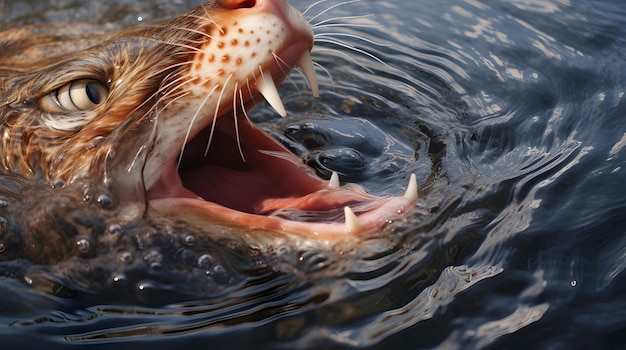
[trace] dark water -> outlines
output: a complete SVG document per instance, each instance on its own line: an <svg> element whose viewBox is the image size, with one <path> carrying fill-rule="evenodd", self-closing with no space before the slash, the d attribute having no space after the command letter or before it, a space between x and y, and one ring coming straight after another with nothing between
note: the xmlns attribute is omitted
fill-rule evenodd
<svg viewBox="0 0 626 350"><path fill-rule="evenodd" d="M321 99L311 99L297 74L281 88L290 116L280 121L267 106L255 108L253 117L324 175L331 169L340 171L346 181L359 183L377 195L401 193L410 172L419 175L421 202L406 221L387 231L334 251L277 244L269 253L232 239L213 243L174 226L168 237L173 252L145 249L139 259L118 276L114 274L120 256L87 258L58 267L19 261L1 263L2 347L45 345L50 348L72 345L169 348L195 347L200 348L451 348L626 348L626 340L626 80L626 8L621 0L591 1L564 0L542 1L362 1L334 7L336 1L324 2L306 13L311 18L325 9L331 9L311 22L361 14L367 17L330 21L351 25L319 28L316 33L333 32L357 51L325 42L319 35L314 59L320 65ZM3 27L28 22L98 18L124 25L182 11L194 2L42 2L4 1L0 6ZM185 244L194 245L191 268L167 269ZM155 231L140 232L148 247L163 244ZM113 285L119 278L130 281L121 290ZM311 2L294 1L295 7L305 10ZM157 261L166 268L152 269L144 267Z"/></svg>

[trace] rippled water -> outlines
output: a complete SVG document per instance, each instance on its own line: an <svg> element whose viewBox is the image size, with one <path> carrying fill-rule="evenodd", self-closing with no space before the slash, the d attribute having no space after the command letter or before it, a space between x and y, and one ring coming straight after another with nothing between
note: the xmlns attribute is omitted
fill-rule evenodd
<svg viewBox="0 0 626 350"><path fill-rule="evenodd" d="M407 220L382 233L363 238L358 244L330 251L279 244L267 253L233 239L217 242L205 240L191 232L169 232L180 248L190 244L210 252L192 259L201 269L173 271L166 269L121 289L111 285L116 277L133 279L130 267L124 276L111 276L105 256L95 262L54 267L14 261L3 263L0 306L3 344L61 347L74 343L95 346L178 348L183 344L203 348L277 347L484 348L623 348L626 344L626 173L626 9L620 0L589 1L563 0L541 1L361 1L342 4L333 0L314 7L307 14L309 18L328 8L315 22L335 18L349 26L318 28L317 33L338 32L354 50L324 42L324 36L318 36L316 55L322 87L321 99L310 98L298 74L280 88L290 115L280 121L268 107L255 107L253 118L287 144L324 177L332 169L376 194L400 194L411 172L419 176L421 202ZM3 1L1 26L73 18L125 25L183 11L195 2L93 2L75 1ZM168 255L159 257L147 251L139 263L168 262ZM158 232L140 232L139 236L159 242ZM296 7L305 10L311 2L292 1ZM79 295L71 286L92 286ZM40 282L28 286L23 276Z"/></svg>

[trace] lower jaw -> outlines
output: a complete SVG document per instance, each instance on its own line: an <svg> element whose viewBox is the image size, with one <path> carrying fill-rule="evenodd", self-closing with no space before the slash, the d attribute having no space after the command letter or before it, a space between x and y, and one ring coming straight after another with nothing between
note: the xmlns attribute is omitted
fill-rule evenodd
<svg viewBox="0 0 626 350"><path fill-rule="evenodd" d="M296 236L300 238L330 242L340 241L368 233L379 232L394 221L399 219L412 205L412 201L403 197L386 198L376 199L367 206L373 209L358 214L358 224L342 222L331 222L321 221L317 222L289 220L281 217L244 213L209 202L188 198L167 198L151 200L149 204L149 213L153 216L187 224L209 233L214 232L219 232L225 229L237 233L248 235L262 234Z"/></svg>

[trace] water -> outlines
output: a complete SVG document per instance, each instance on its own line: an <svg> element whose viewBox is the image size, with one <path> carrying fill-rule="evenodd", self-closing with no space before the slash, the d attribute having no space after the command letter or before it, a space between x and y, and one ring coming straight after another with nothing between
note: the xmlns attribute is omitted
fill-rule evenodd
<svg viewBox="0 0 626 350"><path fill-rule="evenodd" d="M160 247L165 236L172 250L121 251L114 257L97 257L91 262L50 265L11 261L2 263L2 335L5 346L44 345L51 348L71 345L171 348L183 346L226 348L355 348L623 348L626 344L626 214L626 163L626 8L619 0L487 1L363 1L333 7L335 0L320 4L308 13L309 17L331 7L320 19L357 15L369 16L342 21L350 26L321 28L318 32L339 32L357 51L319 41L314 59L320 64L321 99L310 98L297 74L280 88L290 116L280 121L267 106L254 109L254 119L286 143L322 176L336 168L345 180L362 184L371 192L383 195L401 193L410 172L419 176L421 202L407 220L378 235L363 238L357 245L329 251L277 244L272 252L262 252L233 238L215 243L178 227L136 233L146 247ZM194 2L87 2L74 0L49 2L4 1L1 27L23 23L74 18L85 21L97 15L101 24L126 25L183 11ZM196 269L175 271L166 268L187 251L207 251L205 255L193 256ZM120 260L130 267L117 275L109 275ZM306 9L311 2L292 1L297 8ZM15 188L4 184L5 199ZM80 241L81 247L89 251L89 241ZM113 285L130 280L124 288Z"/></svg>

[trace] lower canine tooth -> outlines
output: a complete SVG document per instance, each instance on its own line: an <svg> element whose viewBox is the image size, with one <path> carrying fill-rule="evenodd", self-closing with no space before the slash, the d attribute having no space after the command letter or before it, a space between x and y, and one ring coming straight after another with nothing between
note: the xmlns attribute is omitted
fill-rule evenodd
<svg viewBox="0 0 626 350"><path fill-rule="evenodd" d="M339 178L337 172L334 172L333 170L333 172L330 179L328 187L331 189L339 188L340 186Z"/></svg>
<svg viewBox="0 0 626 350"><path fill-rule="evenodd" d="M347 206L344 207L345 221L345 231L349 233L357 232L361 227L357 217L351 209Z"/></svg>
<svg viewBox="0 0 626 350"><path fill-rule="evenodd" d="M417 200L418 196L417 187L416 175L415 174L411 174L409 184L407 188L407 190L404 196L407 200L413 201Z"/></svg>
<svg viewBox="0 0 626 350"><path fill-rule="evenodd" d="M319 91L318 82L317 78L312 59L308 51L302 55L297 64L301 69L304 75L307 80L312 91L313 97L319 97Z"/></svg>
<svg viewBox="0 0 626 350"><path fill-rule="evenodd" d="M281 117L286 117L286 110L278 93L276 86L272 77L269 71L265 71L257 82L257 87L259 91L271 106L278 112Z"/></svg>

